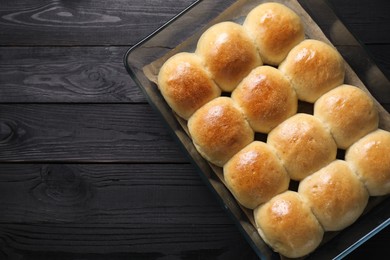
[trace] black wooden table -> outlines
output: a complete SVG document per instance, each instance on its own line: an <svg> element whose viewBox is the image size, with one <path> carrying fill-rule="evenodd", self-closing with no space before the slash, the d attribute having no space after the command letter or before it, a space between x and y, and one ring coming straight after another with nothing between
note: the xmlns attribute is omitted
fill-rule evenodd
<svg viewBox="0 0 390 260"><path fill-rule="evenodd" d="M83 0L0 0L0 259L255 259L255 254L226 213L217 203L192 166L171 138L163 124L125 70L122 60L126 50L194 1L160 0ZM334 1L336 12L367 48L385 74L390 78L390 2L386 0ZM350 258L360 255L370 256L376 251L389 255L390 233L388 228L361 246ZM390 104L382 104L389 110Z"/></svg>

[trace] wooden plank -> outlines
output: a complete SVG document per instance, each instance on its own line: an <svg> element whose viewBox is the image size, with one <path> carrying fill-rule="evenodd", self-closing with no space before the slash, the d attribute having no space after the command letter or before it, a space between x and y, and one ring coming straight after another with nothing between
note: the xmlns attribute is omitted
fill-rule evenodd
<svg viewBox="0 0 390 260"><path fill-rule="evenodd" d="M70 48L46 47L0 47L0 69L1 73L0 82L0 103L27 102L108 102L112 103L120 102L133 103L146 102L145 98L127 72L122 61L128 47L74 47Z"/></svg>
<svg viewBox="0 0 390 260"><path fill-rule="evenodd" d="M47 0L43 1L35 0L20 3L19 1L6 0L2 2L0 9L0 22L3 26L0 39L0 45L123 45L128 46L134 44L162 25L172 17L191 4L194 0L177 1L173 0L163 1L121 0L97 1L53 1ZM389 5L388 1L384 0L377 1L365 0L357 2L353 0L333 1L337 12L341 14L342 18L355 33L361 36L363 41L367 43L390 43L390 37L389 28L383 24L388 24L390 19L388 15Z"/></svg>
<svg viewBox="0 0 390 260"><path fill-rule="evenodd" d="M2 27L0 45L107 45L122 45L129 46L134 44L159 27L194 1L195 0L163 0L154 1L148 0L137 0L79 1L75 0L69 1L34 0L21 2L10 0L4 0L0 7L0 23Z"/></svg>
<svg viewBox="0 0 390 260"><path fill-rule="evenodd" d="M149 226L136 225L128 227L122 224L115 225L71 224L67 223L61 224L48 224L44 223L32 224L10 224L0 224L0 234L1 248L0 255L5 259L244 259L258 259L253 251L234 226L218 225L200 225L195 223L190 225L170 224L147 225Z"/></svg>
<svg viewBox="0 0 390 260"><path fill-rule="evenodd" d="M32 104L28 105L0 105L0 162L18 162L41 161L60 162L64 161L91 162L97 161L107 162L188 162L186 158L172 139L162 122L148 104L97 104L93 105L71 104L67 105L53 104Z"/></svg>
<svg viewBox="0 0 390 260"><path fill-rule="evenodd" d="M226 257L226 259L238 259L243 256L255 259L254 254L224 210L218 205L212 195L202 183L193 166L189 164L158 164L152 165L130 164L91 164L87 165L73 164L69 165L57 164L0 164L0 230L0 257L5 255L10 258L22 255L30 259L65 252L67 257L113 257L139 256L146 257L158 256L163 257L189 257L193 255L202 255L206 257Z"/></svg>
<svg viewBox="0 0 390 260"><path fill-rule="evenodd" d="M68 223L115 224L129 226L138 224L142 225L159 224L175 224L190 225L194 223L206 225L228 225L232 224L209 190L205 186L193 165L189 164L37 164L0 164L0 222L19 223L30 223L45 222L56 223L61 222Z"/></svg>

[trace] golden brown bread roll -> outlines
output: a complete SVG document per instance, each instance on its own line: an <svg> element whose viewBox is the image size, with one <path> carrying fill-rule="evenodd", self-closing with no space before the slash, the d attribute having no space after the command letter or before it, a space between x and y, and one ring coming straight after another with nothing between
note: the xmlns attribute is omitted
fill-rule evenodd
<svg viewBox="0 0 390 260"><path fill-rule="evenodd" d="M196 110L209 101L221 95L221 91L211 78L208 72L205 70L199 57L193 53L182 52L173 56L164 63L159 72L158 77L158 86L164 98L170 107L181 117L187 120Z"/></svg>
<svg viewBox="0 0 390 260"><path fill-rule="evenodd" d="M390 194L390 132L381 129L377 129L362 138L352 145L346 152L345 158L360 179L364 184L371 196L380 196Z"/></svg>
<svg viewBox="0 0 390 260"><path fill-rule="evenodd" d="M221 167L235 154L254 140L254 133L249 124L245 119L241 111L236 106L230 97L219 97L204 105L193 114L188 121L188 129L195 146L201 155L210 162Z"/></svg>
<svg viewBox="0 0 390 260"><path fill-rule="evenodd" d="M251 71L251 72L238 86L233 92L231 96L234 101L240 106L254 131L258 132L267 133L280 123L297 112L298 99L294 90L289 82L278 69L268 66L260 66Z"/></svg>
<svg viewBox="0 0 390 260"><path fill-rule="evenodd" d="M254 68L262 64L261 59L254 43L241 25L231 22L222 22L212 26L202 34L197 44L196 53L203 58L206 68L210 71L213 78L222 90L228 92L232 91L247 74Z"/></svg>
<svg viewBox="0 0 390 260"><path fill-rule="evenodd" d="M244 206L248 208L253 209L259 205L269 200L275 195L287 190L289 185L289 177L281 163L277 157L267 144L259 141L254 141L237 153L225 164L223 169L224 179L227 186L237 200Z"/></svg>
<svg viewBox="0 0 390 260"><path fill-rule="evenodd" d="M255 221L260 235L267 244L275 251L287 257L294 258L305 256L315 250L321 242L323 237L324 231L316 218L311 211L310 207L306 204L297 192L291 191L287 191L276 196L266 203L255 209L254 214Z"/></svg>
<svg viewBox="0 0 390 260"><path fill-rule="evenodd" d="M293 11L284 5L277 3L264 3L256 7L249 12L243 24L243 26L253 38L257 46L264 64L277 65L284 59L292 48L304 39L304 29L300 17Z"/></svg>
<svg viewBox="0 0 390 260"><path fill-rule="evenodd" d="M353 172L347 162L340 160L336 160L318 171L309 176L300 182L298 192L303 197L310 207L325 231L338 231L343 229L352 224L361 215L367 204L369 195L363 184Z"/></svg>
<svg viewBox="0 0 390 260"><path fill-rule="evenodd" d="M328 130L324 126L320 120L313 116L308 114L299 113L284 121L270 132L267 138L267 143L273 147L286 169L291 179L296 180L301 180L307 176L323 167L334 160L335 160L337 152L337 147L333 139Z"/></svg>
<svg viewBox="0 0 390 260"><path fill-rule="evenodd" d="M338 147L342 149L346 149L353 143L368 133L378 128L379 118L378 112L371 97L367 95L364 91L354 86L348 85L342 85L326 93L315 102L314 109L314 115L321 120L330 131Z"/></svg>
<svg viewBox="0 0 390 260"><path fill-rule="evenodd" d="M305 40L300 43L291 50L284 61L280 64L279 68L291 81L297 93L298 99L313 103L322 95L328 91L340 85L344 82L345 70L344 62L342 57L335 48L321 41L311 39L309 40Z"/></svg>

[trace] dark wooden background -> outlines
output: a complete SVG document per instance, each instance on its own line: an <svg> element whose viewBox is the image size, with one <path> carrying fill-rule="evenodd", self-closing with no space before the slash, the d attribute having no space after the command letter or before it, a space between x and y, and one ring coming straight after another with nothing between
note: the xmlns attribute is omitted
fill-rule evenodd
<svg viewBox="0 0 390 260"><path fill-rule="evenodd" d="M0 5L0 259L255 259L255 254L226 213L217 203L192 166L171 138L162 122L147 103L145 98L125 70L122 60L126 50L194 1L192 0L106 0L102 1L82 0L1 0ZM355 35L364 43L374 59L386 75L390 78L390 2L386 0L334 1L336 11ZM351 257L364 254L368 257L377 250L385 255L389 253L390 232L389 227L362 246ZM388 110L390 104L384 104Z"/></svg>

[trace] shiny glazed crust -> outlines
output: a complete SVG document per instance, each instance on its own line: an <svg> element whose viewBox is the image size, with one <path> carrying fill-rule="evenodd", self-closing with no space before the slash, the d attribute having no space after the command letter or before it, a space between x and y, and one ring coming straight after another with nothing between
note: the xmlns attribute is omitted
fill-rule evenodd
<svg viewBox="0 0 390 260"><path fill-rule="evenodd" d="M330 131L338 147L342 149L346 149L353 143L370 132L378 128L379 118L378 110L377 110L371 97L368 96L365 92L358 88L350 85L342 85L322 95L315 103L314 108L314 115L324 123Z"/></svg>
<svg viewBox="0 0 390 260"><path fill-rule="evenodd" d="M212 163L221 167L235 154L254 140L254 133L240 110L235 105L231 98L227 97L219 97L206 104L196 111L190 118L188 122L188 128L194 144L203 157Z"/></svg>
<svg viewBox="0 0 390 260"><path fill-rule="evenodd" d="M241 108L254 131L263 133L267 133L283 121L293 115L297 113L298 100L295 92L290 83L283 75L280 71L275 68L268 66L260 66L251 71L251 72L239 85L232 93L232 98Z"/></svg>
<svg viewBox="0 0 390 260"><path fill-rule="evenodd" d="M352 145L346 152L345 159L351 166L364 184L371 196L380 196L390 194L390 132L379 129L365 136Z"/></svg>
<svg viewBox="0 0 390 260"><path fill-rule="evenodd" d="M346 161L336 160L325 167L314 173L299 183L298 193L302 195L323 227L325 231L338 231L343 229L352 224L362 213L368 202L369 195L363 184L353 172Z"/></svg>
<svg viewBox="0 0 390 260"><path fill-rule="evenodd" d="M187 120L196 110L209 101L221 95L221 91L211 78L208 72L205 70L199 57L193 53L178 53L167 60L159 71L158 80L158 85L161 92L170 107L181 117Z"/></svg>
<svg viewBox="0 0 390 260"><path fill-rule="evenodd" d="M280 64L279 68L290 80L297 93L298 99L313 103L322 95L328 91L344 83L345 69L344 61L335 48L321 41L309 39L311 40L305 40L300 43L291 50L285 60Z"/></svg>
<svg viewBox="0 0 390 260"><path fill-rule="evenodd" d="M322 124L320 120L311 115L299 113L284 121L270 132L267 139L267 143L271 145L281 160L292 180L302 180L307 176L323 167L329 163L336 159L337 147L332 137Z"/></svg>
<svg viewBox="0 0 390 260"><path fill-rule="evenodd" d="M258 48L259 52L264 64L277 65L284 59L292 48L304 39L304 29L299 16L289 8L281 4L275 3L266 3L260 5L252 10L247 16L244 22L243 26L253 38Z"/></svg>
<svg viewBox="0 0 390 260"><path fill-rule="evenodd" d="M267 144L259 141L254 141L232 157L224 166L223 171L225 181L227 186L239 202L244 206L248 208L253 209L259 205L269 200L274 196L288 189L290 179L287 173L277 157Z"/></svg>
<svg viewBox="0 0 390 260"><path fill-rule="evenodd" d="M204 60L205 67L209 70L212 76L215 81L223 91L231 92L248 73L255 67L262 65L261 59L254 43L241 25L231 22L221 22L211 27L202 34L197 44L197 48L195 52Z"/></svg>
<svg viewBox="0 0 390 260"><path fill-rule="evenodd" d="M324 232L320 224L313 214L309 207L303 200L297 192L287 191L276 196L266 203L255 209L254 214L255 221L260 235L266 243L272 247L277 252L287 257L294 258L304 256L315 250L322 240Z"/></svg>

